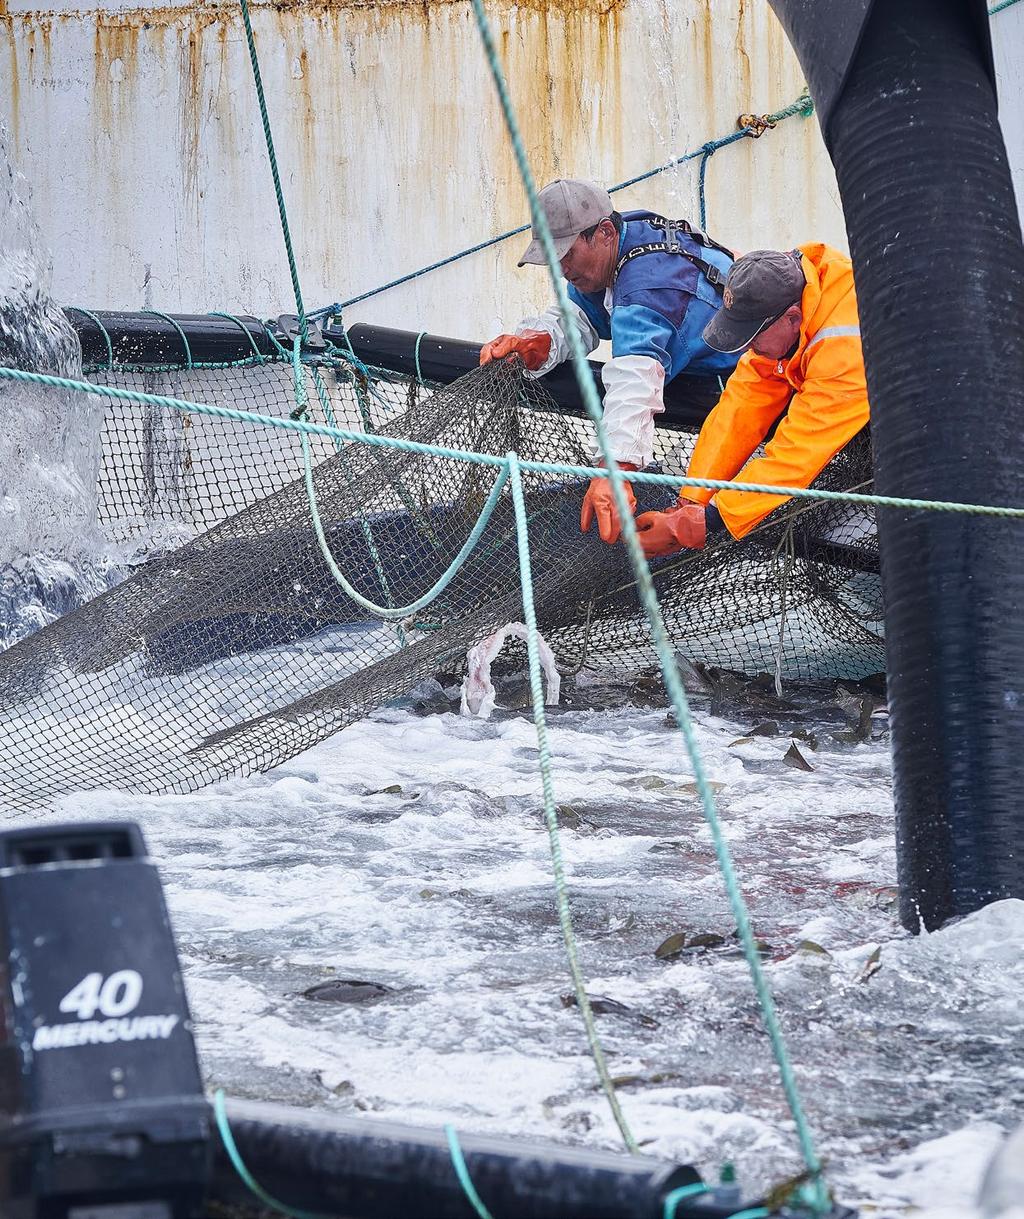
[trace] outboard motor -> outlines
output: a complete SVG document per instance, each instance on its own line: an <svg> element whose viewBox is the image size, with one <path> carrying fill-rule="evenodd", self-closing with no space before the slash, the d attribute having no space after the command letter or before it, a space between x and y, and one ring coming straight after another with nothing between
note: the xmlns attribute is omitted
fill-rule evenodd
<svg viewBox="0 0 1024 1219"><path fill-rule="evenodd" d="M30 829L0 834L0 1213L7 1219L186 1219L200 1211L209 1171L209 1110L203 1094L190 1017L160 882L136 824L109 822Z"/></svg>

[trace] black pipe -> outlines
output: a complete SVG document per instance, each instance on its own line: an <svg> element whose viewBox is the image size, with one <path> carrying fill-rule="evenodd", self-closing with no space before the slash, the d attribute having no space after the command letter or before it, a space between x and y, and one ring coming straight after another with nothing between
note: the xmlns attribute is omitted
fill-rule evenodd
<svg viewBox="0 0 1024 1219"><path fill-rule="evenodd" d="M884 494L1024 507L1024 247L1000 128L983 0L886 0L853 7L867 10L848 65L832 64L825 75L842 83L822 122L842 193L855 272L871 407L877 491ZM933 928L999 898L1024 897L1024 821L1019 812L1024 777L1024 637L1019 618L1024 599L1024 530L1019 522L931 512L879 511L902 920L910 929ZM828 55L828 26L849 0L773 0L811 77L815 39Z"/></svg>
<svg viewBox="0 0 1024 1219"><path fill-rule="evenodd" d="M269 325L250 315L233 319L214 315L168 315L172 320L157 314L104 311L87 314L75 307L64 310L80 339L85 367L98 370L108 366L112 349L114 365L155 366L229 362L251 358L254 347L265 357L278 352L270 333L290 348L290 340L279 325ZM481 343L360 323L346 330L331 326L322 333L343 351L351 350L366 365L443 384L451 383L478 365ZM655 421L659 426L677 430L698 430L721 394L718 378L682 375L665 386L665 413ZM562 411L582 417L586 415L572 367L564 363L543 378L545 388ZM603 396L600 362L589 361L599 394Z"/></svg>
<svg viewBox="0 0 1024 1219"><path fill-rule="evenodd" d="M444 1131L338 1116L333 1118L266 1104L231 1102L228 1109L230 1128L240 1155L265 1190L293 1207L343 1214L349 1219L385 1219L389 1216L425 1215L435 1219L465 1219L473 1212L456 1175ZM459 1141L473 1185L493 1214L529 1219L558 1215L570 1219L656 1219L668 1190L700 1181L697 1170L651 1159L540 1143L526 1143L459 1132ZM252 1199L221 1148L216 1152L212 1197L228 1204Z"/></svg>
<svg viewBox="0 0 1024 1219"><path fill-rule="evenodd" d="M457 1175L444 1131L341 1116L325 1117L314 1112L258 1103L231 1101L227 1108L230 1130L242 1161L266 1193L292 1207L354 1219L404 1219L412 1214L439 1219L472 1219L474 1210ZM515 1219L661 1219L669 1192L701 1181L696 1169L643 1156L458 1132L458 1141L473 1188L494 1216ZM227 1205L253 1205L253 1194L241 1179L219 1141L215 1151L210 1200ZM676 1203L676 1219L724 1219L757 1202L743 1202L712 1189ZM838 1206L829 1212L830 1219L855 1219L854 1212Z"/></svg>
<svg viewBox="0 0 1024 1219"><path fill-rule="evenodd" d="M366 363L411 376L417 376L417 353L419 375L428 380L449 383L479 365L480 343L400 330L360 323L348 328L347 336L357 356ZM656 426L679 430L698 430L722 392L718 378L683 374L666 384L664 393L665 413L656 418ZM575 374L571 364L563 363L541 378L543 386L562 410L573 415L586 416ZM600 377L602 365L595 361L588 361L599 394L603 397L604 389ZM327 328L326 336L343 348L347 345L342 331Z"/></svg>
<svg viewBox="0 0 1024 1219"><path fill-rule="evenodd" d="M74 307L66 307L64 311L79 338L86 368L107 367L112 352L114 365L156 365L229 362L248 358L254 355L254 345L261 355L272 356L276 350L264 323L252 316L241 316L236 320L211 314L189 315L168 315L173 321L157 314L145 312L101 311L86 313Z"/></svg>

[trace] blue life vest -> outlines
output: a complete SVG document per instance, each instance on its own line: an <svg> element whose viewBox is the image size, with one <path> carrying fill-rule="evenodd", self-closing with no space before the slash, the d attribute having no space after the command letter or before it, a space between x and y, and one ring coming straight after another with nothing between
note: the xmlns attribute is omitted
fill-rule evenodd
<svg viewBox="0 0 1024 1219"><path fill-rule="evenodd" d="M612 341L612 356L642 355L656 359L664 366L667 381L684 372L697 375L720 375L724 380L733 370L740 355L716 352L703 341L703 331L721 305L723 283L734 258L729 253L683 221L670 222L648 211L623 212L624 225L620 238L616 273L611 289L611 311L605 308L605 293L583 294L570 284L567 295L586 314L600 338Z"/></svg>

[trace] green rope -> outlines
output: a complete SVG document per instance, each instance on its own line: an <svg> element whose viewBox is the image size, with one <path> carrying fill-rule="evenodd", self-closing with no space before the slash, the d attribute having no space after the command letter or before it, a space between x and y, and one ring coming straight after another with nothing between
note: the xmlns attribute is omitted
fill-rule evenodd
<svg viewBox="0 0 1024 1219"><path fill-rule="evenodd" d="M701 230L705 230L707 223L706 196L706 173L708 161L717 149L710 143L705 146L704 153L700 161L698 180L698 191L699 225Z"/></svg>
<svg viewBox="0 0 1024 1219"><path fill-rule="evenodd" d="M185 413L197 413L232 421L323 436L384 448L392 448L421 455L452 458L470 463L502 468L507 466L507 458L449 447L433 445L378 434L331 427L302 420L293 420L132 390L0 366L0 379L72 390L112 399L159 406ZM629 473L629 481L672 487L696 487L715 491L734 490L782 497L858 504L870 507L936 511L1011 519L1024 518L1024 508L977 504L752 483L638 471ZM613 480L612 469L519 459L521 470L555 476L584 479L599 477Z"/></svg>
<svg viewBox="0 0 1024 1219"><path fill-rule="evenodd" d="M293 343L292 359L296 404L291 416L294 421L300 421L307 411L308 402L301 364L301 347L308 343L308 331L298 270L293 247L255 44L247 0L240 0L248 47L277 201L280 221L292 282L299 328ZM360 526L386 600L391 601L390 585L368 522L360 512ZM314 384L329 427L335 423L329 396L318 369L314 367ZM311 458L308 436L303 436L302 445L304 464L307 472L306 489L312 489ZM333 573L336 569L321 527L318 537L323 555L328 559ZM351 481L344 455L339 449L342 471L351 488ZM407 641L404 628L399 627L399 638L403 648ZM314 500L310 499L310 514L316 513ZM268 328L271 339L280 348L275 336Z"/></svg>
<svg viewBox="0 0 1024 1219"><path fill-rule="evenodd" d="M290 349L285 347L277 337L272 328L269 322L266 325L266 332L280 359L286 361L290 362L291 358L291 354Z"/></svg>
<svg viewBox="0 0 1024 1219"><path fill-rule="evenodd" d="M293 342L291 359L296 406L291 413L291 419L300 421L304 416L308 407L308 399L300 356L302 339L300 335L296 334Z"/></svg>
<svg viewBox="0 0 1024 1219"><path fill-rule="evenodd" d="M222 311L212 311L210 315L224 318L232 322L242 330L246 337L252 349L255 360L260 363L264 362L266 358L261 352L250 329L238 316Z"/></svg>
<svg viewBox="0 0 1024 1219"><path fill-rule="evenodd" d="M996 4L988 10L990 16L994 15L1010 7L1019 2L1019 0L1001 0L1001 2Z"/></svg>
<svg viewBox="0 0 1024 1219"><path fill-rule="evenodd" d="M147 308L142 310L143 313L159 317L173 327L180 337L186 357L186 368L190 371L194 369L194 364L190 344L184 331L177 321L169 315L161 311Z"/></svg>
<svg viewBox="0 0 1024 1219"><path fill-rule="evenodd" d="M450 255L341 302L335 302L312 311L308 316L312 318L328 317L356 304L446 266L452 263L526 232L531 226L526 224L503 232ZM609 187L609 193L614 194L700 157L706 157L709 149L713 152L754 135L756 129L745 126L718 139L706 142L698 148L674 157L659 165ZM766 117L769 125L795 115L807 117L813 114L813 103L806 89L796 101Z"/></svg>
<svg viewBox="0 0 1024 1219"><path fill-rule="evenodd" d="M766 116L767 122L773 124L794 116L811 117L814 113L814 103L806 87L798 98L787 106Z"/></svg>
<svg viewBox="0 0 1024 1219"><path fill-rule="evenodd" d="M547 219L540 207L536 188L482 0L473 0L474 12L524 187L529 199L534 228L544 250L583 399L595 428L598 444L610 478L611 488L623 534L677 721L685 742L731 905L779 1072L806 1166L818 1185L815 1208L824 1211L829 1203L821 1179L822 1168L803 1109L797 1085L771 995L760 962L749 917L717 814L691 721L688 704L653 585L651 574L643 555L633 517L625 495L623 475L611 451L602 422L602 411L577 328L571 324L569 304Z"/></svg>
<svg viewBox="0 0 1024 1219"><path fill-rule="evenodd" d="M455 1128L450 1124L446 1124L444 1130L448 1144L451 1160L461 1187L477 1215L482 1219L494 1219L476 1190L469 1174Z"/></svg>
<svg viewBox="0 0 1024 1219"><path fill-rule="evenodd" d="M420 331L417 336L414 351L415 364L417 381L422 388L425 384L420 367L420 348L421 342L426 332Z"/></svg>
<svg viewBox="0 0 1024 1219"><path fill-rule="evenodd" d="M676 1188L668 1193L663 1201L662 1219L675 1219L678 1205L681 1201L709 1192L709 1186L702 1182L692 1184Z"/></svg>
<svg viewBox="0 0 1024 1219"><path fill-rule="evenodd" d="M301 340L304 345L308 342L308 331L297 267L286 212L283 193L263 87L249 11L248 0L240 0L247 42L270 164L296 305Z"/></svg>
<svg viewBox="0 0 1024 1219"><path fill-rule="evenodd" d="M446 570L429 590L409 605L397 608L380 606L365 598L349 583L337 564L329 548L317 504L311 464L308 458L308 437L302 436L302 442L306 456L305 478L315 534L324 558L333 577L350 598L377 616L387 621L399 621L429 606L448 586L471 554L488 523L508 478L508 470L501 471L469 535L459 552Z"/></svg>
<svg viewBox="0 0 1024 1219"><path fill-rule="evenodd" d="M333 576L348 591L355 592L344 580L335 562L319 519L313 479L311 449L308 435L303 434L301 440L308 504L319 546ZM361 531L365 540L385 598L388 602L392 601L390 584L370 526L364 514L360 512L358 516ZM296 333L293 344L293 362L297 407L292 413L292 419L301 419L308 408L304 376L299 356L302 337ZM314 384L321 406L330 424L334 422L328 393L318 369L313 369ZM348 460L342 445L336 442L336 452L350 495L354 492ZM406 647L407 639L404 627L399 626L398 633L401 645Z"/></svg>
<svg viewBox="0 0 1024 1219"><path fill-rule="evenodd" d="M630 1152L636 1153L639 1149L622 1110L597 1032L592 1009L581 970L569 907L551 773L551 760L547 734L534 602L527 519L519 462L515 452L508 452L507 457L516 524L524 620L527 630L527 645L533 713L537 735L544 808L555 882L556 905L578 1006L583 1018L590 1048L601 1084L624 1142Z"/></svg>
<svg viewBox="0 0 1024 1219"><path fill-rule="evenodd" d="M258 1200L267 1206L293 1219L330 1219L326 1216L292 1207L279 1201L266 1192L253 1177L241 1157L231 1131L226 1112L224 1093L220 1088L214 1093L214 1110L216 1124L229 1159L242 1181Z"/></svg>
<svg viewBox="0 0 1024 1219"><path fill-rule="evenodd" d="M772 1212L766 1208L762 1207L756 1207L754 1208L748 1208L729 1216L729 1219L767 1219L771 1216Z"/></svg>
<svg viewBox="0 0 1024 1219"><path fill-rule="evenodd" d="M96 314L84 308L73 306L67 306L65 310L69 310L80 313L89 318L99 329L104 339L108 354L108 359L107 370L113 370L114 364L112 341L108 331L102 322Z"/></svg>

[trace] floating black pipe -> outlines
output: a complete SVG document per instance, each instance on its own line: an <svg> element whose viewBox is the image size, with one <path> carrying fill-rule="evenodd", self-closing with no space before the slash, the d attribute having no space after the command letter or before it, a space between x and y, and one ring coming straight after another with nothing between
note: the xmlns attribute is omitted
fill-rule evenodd
<svg viewBox="0 0 1024 1219"><path fill-rule="evenodd" d="M65 313L79 338L85 367L106 367L112 355L114 365L188 365L190 361L197 363L224 363L253 357L254 345L261 355L272 356L276 350L264 323L254 317L242 316L236 320L211 314L166 316L145 312L102 311L88 314L77 308L67 307Z"/></svg>
<svg viewBox="0 0 1024 1219"><path fill-rule="evenodd" d="M328 1117L275 1105L233 1101L226 1107L232 1137L242 1160L265 1191L291 1207L361 1219L403 1219L412 1214L437 1219L468 1219L474 1212L455 1171L444 1131L341 1116ZM459 1132L458 1140L472 1185L492 1214L512 1219L659 1219L665 1213L665 1197L674 1189L701 1182L696 1169L641 1156ZM253 1205L253 1194L242 1181L222 1145L216 1148L210 1200L231 1205ZM674 1213L678 1219L725 1219L756 1201L741 1202L712 1190L678 1201ZM830 1219L855 1219L854 1212L838 1207L829 1212Z"/></svg>
<svg viewBox="0 0 1024 1219"><path fill-rule="evenodd" d="M1009 169L999 125L984 0L772 0L813 85L825 91L820 117L841 190L855 271L870 399L877 491L882 494L1019 506L1024 504L1024 252ZM1024 638L1018 616L1024 599L1023 531L1019 522L940 512L879 512L902 920L910 929L933 928L1001 897L1024 897L1024 821L1019 811L1024 782Z"/></svg>
<svg viewBox="0 0 1024 1219"><path fill-rule="evenodd" d="M266 1191L292 1207L346 1215L347 1219L381 1219L418 1214L437 1219L462 1219L473 1213L455 1172L444 1131L338 1116L330 1118L273 1105L232 1101L228 1108L230 1128L241 1157ZM459 1140L474 1187L493 1214L529 1219L558 1215L568 1219L656 1219L668 1190L700 1181L697 1170L641 1157L460 1133ZM212 1198L229 1204L252 1199L221 1148L216 1154Z"/></svg>
<svg viewBox="0 0 1024 1219"><path fill-rule="evenodd" d="M277 350L270 330L286 345L290 345L278 329L248 315L234 319L217 315L166 315L105 311L88 314L70 307L65 311L79 338L86 368L103 368L109 364L112 351L114 365L157 366L231 362L252 357L255 348L262 356L273 356ZM323 334L344 351L350 349L365 364L410 376L422 376L425 380L448 384L479 365L480 343L359 323L346 330L327 328ZM683 376L667 384L665 394L666 412L655 421L659 426L677 430L698 430L720 394L718 378ZM582 417L586 414L572 367L563 364L544 377L544 387L563 411ZM589 361L598 391L603 396L600 363Z"/></svg>
<svg viewBox="0 0 1024 1219"><path fill-rule="evenodd" d="M479 365L480 343L394 329L357 323L348 329L347 335L357 356L366 363L411 376L419 374L425 379L449 383ZM665 413L656 418L656 426L680 430L698 430L721 394L718 378L680 375L666 385L664 395ZM574 370L567 362L542 377L544 388L563 411L582 417L586 416ZM603 397L604 389L600 377L602 365L595 361L588 361L599 395ZM342 333L329 328L325 334L341 347L345 345Z"/></svg>

